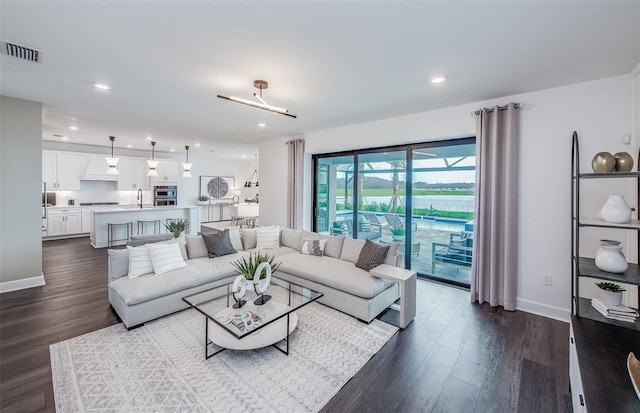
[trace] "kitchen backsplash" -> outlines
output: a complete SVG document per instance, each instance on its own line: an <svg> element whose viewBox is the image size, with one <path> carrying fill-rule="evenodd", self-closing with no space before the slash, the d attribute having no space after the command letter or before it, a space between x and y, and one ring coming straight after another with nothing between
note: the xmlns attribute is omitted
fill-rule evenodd
<svg viewBox="0 0 640 413"><path fill-rule="evenodd" d="M117 182L97 181L80 181L80 191L56 191L56 204L60 206L68 205L68 199L75 199L75 206L81 203L102 202L117 202L121 204L131 204L137 202L137 191L117 191ZM143 203L153 203L153 191L148 191L143 191Z"/></svg>

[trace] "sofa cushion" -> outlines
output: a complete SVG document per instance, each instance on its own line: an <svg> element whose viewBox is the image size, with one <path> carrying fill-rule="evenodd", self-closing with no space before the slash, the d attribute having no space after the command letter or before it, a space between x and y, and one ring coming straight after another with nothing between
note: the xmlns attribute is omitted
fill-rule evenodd
<svg viewBox="0 0 640 413"><path fill-rule="evenodd" d="M341 250L340 259L353 263L356 263L359 257L361 251L364 246L365 242L364 240L360 240L348 237L346 237L343 243L342 252Z"/></svg>
<svg viewBox="0 0 640 413"><path fill-rule="evenodd" d="M257 240L256 229L240 229L242 242L243 246L243 250L247 250L256 248Z"/></svg>
<svg viewBox="0 0 640 413"><path fill-rule="evenodd" d="M369 271L383 263L391 246L389 245L383 245L375 243L367 239L361 251L357 262L355 263L356 267L361 268L366 271Z"/></svg>
<svg viewBox="0 0 640 413"><path fill-rule="evenodd" d="M396 266L397 256L398 254L399 244L395 243L391 244L389 244L390 247L384 262L384 264L395 266Z"/></svg>
<svg viewBox="0 0 640 413"><path fill-rule="evenodd" d="M237 253L238 252L234 249L229 236L229 232L226 228L225 230L217 233L202 234L205 244L207 248L209 258Z"/></svg>
<svg viewBox="0 0 640 413"><path fill-rule="evenodd" d="M256 228L256 248L260 249L269 248L278 248L280 245L280 226L268 226L266 227L260 227Z"/></svg>
<svg viewBox="0 0 640 413"><path fill-rule="evenodd" d="M187 265L183 259L178 243L153 243L146 246L147 247L153 268L154 273L158 275L181 268Z"/></svg>
<svg viewBox="0 0 640 413"><path fill-rule="evenodd" d="M282 255L294 253L298 253L297 249L283 246L279 246L281 247L275 248L258 249L256 248L244 252L246 252L254 254L258 253L272 255L277 257Z"/></svg>
<svg viewBox="0 0 640 413"><path fill-rule="evenodd" d="M375 296L393 284L392 282L381 278L371 276L368 272L356 267L353 263L346 261L325 256L321 257L293 253L295 254L288 254L278 257L281 264L278 271L301 277L313 282L351 294L360 297L368 299Z"/></svg>
<svg viewBox="0 0 640 413"><path fill-rule="evenodd" d="M326 240L326 244L324 250L324 255L335 258L340 258L341 253L345 237L343 236L335 236L325 235L307 231L306 230L302 232L302 239L308 238L309 239L322 239Z"/></svg>
<svg viewBox="0 0 640 413"><path fill-rule="evenodd" d="M135 247L147 244L174 239L173 234L169 233L159 234L135 235L131 235L128 243L126 244Z"/></svg>
<svg viewBox="0 0 640 413"><path fill-rule="evenodd" d="M168 272L159 276L145 275L132 279L125 277L112 281L108 286L128 305L135 305L201 285L229 277L235 277L237 273L231 262L243 256L248 256L244 251L239 253L211 259L207 258L199 258L188 261L186 266L177 270Z"/></svg>
<svg viewBox="0 0 640 413"><path fill-rule="evenodd" d="M201 235L191 235L187 234L186 237L186 247L189 259L193 259L197 258L208 257L208 253L206 245L204 239Z"/></svg>
<svg viewBox="0 0 640 413"><path fill-rule="evenodd" d="M280 245L298 250L300 250L302 238L302 231L298 230L294 230L287 228L281 228L280 235Z"/></svg>
<svg viewBox="0 0 640 413"><path fill-rule="evenodd" d="M302 246L300 251L302 254L318 256L323 256L325 248L326 240L324 239L315 239L303 238Z"/></svg>
<svg viewBox="0 0 640 413"><path fill-rule="evenodd" d="M146 244L138 247L134 247L127 245L128 258L129 262L128 269L128 278L134 278L145 274L149 274L154 272L150 256Z"/></svg>
<svg viewBox="0 0 640 413"><path fill-rule="evenodd" d="M128 258L128 253L127 249L108 249L109 275L112 281L128 274L128 269L129 265Z"/></svg>

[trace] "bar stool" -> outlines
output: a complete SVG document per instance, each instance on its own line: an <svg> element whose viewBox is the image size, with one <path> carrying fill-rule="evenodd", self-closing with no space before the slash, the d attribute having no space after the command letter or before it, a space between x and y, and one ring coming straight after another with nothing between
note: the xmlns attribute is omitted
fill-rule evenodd
<svg viewBox="0 0 640 413"><path fill-rule="evenodd" d="M122 241L127 242L132 234L132 221L124 222L107 223L108 231L108 245L109 247L113 246L115 242ZM126 238L122 238L118 239L114 238L114 231L120 226L125 226L127 235Z"/></svg>
<svg viewBox="0 0 640 413"><path fill-rule="evenodd" d="M144 234L145 230L145 226L150 223L154 224L153 225L153 233L156 234L160 233L161 226L160 225L160 219L142 219L137 221L138 227L138 234L140 235Z"/></svg>

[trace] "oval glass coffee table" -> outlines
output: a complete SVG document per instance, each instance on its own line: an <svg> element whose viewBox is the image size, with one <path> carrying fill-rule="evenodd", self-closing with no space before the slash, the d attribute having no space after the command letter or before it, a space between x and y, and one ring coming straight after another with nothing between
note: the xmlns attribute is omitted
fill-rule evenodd
<svg viewBox="0 0 640 413"><path fill-rule="evenodd" d="M322 297L323 293L278 278L275 272L267 293L273 298L261 306L253 303L256 293L248 291L245 297L246 303L242 308L236 309L232 307L235 302L231 293L232 281L217 287L184 297L183 300L205 316L205 358L207 359L227 349L236 350L248 350L271 346L288 355L289 351L289 335L295 330L298 320L296 310ZM286 344L285 348L281 348L277 344L284 340ZM210 352L209 348L214 346L218 348Z"/></svg>

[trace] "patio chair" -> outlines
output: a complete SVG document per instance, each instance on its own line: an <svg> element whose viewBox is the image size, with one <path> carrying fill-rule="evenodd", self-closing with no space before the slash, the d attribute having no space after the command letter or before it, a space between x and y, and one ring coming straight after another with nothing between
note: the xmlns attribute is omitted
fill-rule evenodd
<svg viewBox="0 0 640 413"><path fill-rule="evenodd" d="M385 214L384 217L385 219L388 223L391 228L400 227L404 228L404 223L397 214ZM413 222L412 221L411 228L412 232L417 230L417 223Z"/></svg>
<svg viewBox="0 0 640 413"><path fill-rule="evenodd" d="M379 229L375 231L368 221L366 222L360 221L358 224L358 239L368 239L373 240L381 237L381 233ZM353 224L352 220L340 220L333 223L331 230L331 235L340 235L353 236Z"/></svg>
<svg viewBox="0 0 640 413"><path fill-rule="evenodd" d="M384 224L380 222L376 214L372 212L362 212L362 216L373 226L371 227L378 227L381 233L382 228L383 229L390 228L389 224Z"/></svg>
<svg viewBox="0 0 640 413"><path fill-rule="evenodd" d="M458 233L451 233L449 244L433 242L432 245L432 274L435 274L436 263L439 263L443 265L462 266L470 267L472 262L473 242L473 232L462 231Z"/></svg>

